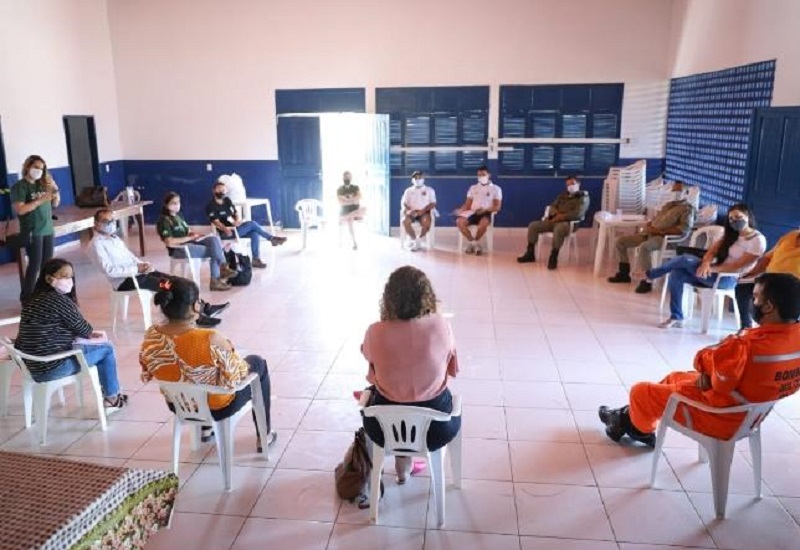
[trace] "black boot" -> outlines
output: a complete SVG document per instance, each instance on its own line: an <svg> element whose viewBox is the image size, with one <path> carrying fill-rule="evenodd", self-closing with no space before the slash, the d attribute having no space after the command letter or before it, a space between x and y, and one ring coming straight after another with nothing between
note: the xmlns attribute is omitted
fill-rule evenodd
<svg viewBox="0 0 800 550"><path fill-rule="evenodd" d="M631 283L630 272L630 264L625 262L619 262L619 271L612 277L608 277L608 282L613 283Z"/></svg>
<svg viewBox="0 0 800 550"><path fill-rule="evenodd" d="M523 255L517 258L517 263L531 263L536 261L535 254L535 246L528 243L526 251Z"/></svg>
<svg viewBox="0 0 800 550"><path fill-rule="evenodd" d="M619 442L626 431L622 419L622 409L611 409L605 405L598 408L598 414L600 419L606 426L605 434L614 442Z"/></svg>
<svg viewBox="0 0 800 550"><path fill-rule="evenodd" d="M557 269L558 264L558 260L559 250L557 249L553 249L550 254L547 266L548 270L553 270Z"/></svg>
<svg viewBox="0 0 800 550"><path fill-rule="evenodd" d="M638 294L644 294L652 292L653 288L652 283L646 280L641 280L637 287L634 291Z"/></svg>
<svg viewBox="0 0 800 550"><path fill-rule="evenodd" d="M643 444L650 448L654 448L656 443L656 438L655 433L646 433L639 430L631 423L629 412L629 406L625 406L620 411L621 424L625 432L630 438Z"/></svg>

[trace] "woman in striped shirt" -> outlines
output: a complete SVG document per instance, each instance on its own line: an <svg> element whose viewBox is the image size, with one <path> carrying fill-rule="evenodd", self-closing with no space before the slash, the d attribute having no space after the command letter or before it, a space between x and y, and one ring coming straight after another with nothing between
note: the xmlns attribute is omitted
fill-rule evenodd
<svg viewBox="0 0 800 550"><path fill-rule="evenodd" d="M75 291L73 266L65 259L53 258L44 263L30 300L23 305L19 332L15 345L21 352L38 356L50 355L72 350L75 346L82 350L88 365L96 366L107 412L120 409L127 404L127 395L121 394L117 374L115 352L111 344L101 340L102 334L96 333L80 312ZM62 359L43 362L26 360L26 364L35 382L51 381L78 373L81 367L75 356ZM97 338L97 343L79 345L74 343L76 338L90 339Z"/></svg>

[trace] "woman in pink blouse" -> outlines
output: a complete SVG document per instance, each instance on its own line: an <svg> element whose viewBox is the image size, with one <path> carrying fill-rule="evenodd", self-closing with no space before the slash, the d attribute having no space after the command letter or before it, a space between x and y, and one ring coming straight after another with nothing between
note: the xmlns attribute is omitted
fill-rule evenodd
<svg viewBox="0 0 800 550"><path fill-rule="evenodd" d="M369 405L399 404L423 407L448 413L452 411L452 396L447 386L448 376L456 376L458 367L455 344L451 329L447 321L436 312L436 297L431 284L424 272L411 266L407 266L394 270L386 284L380 304L381 320L367 328L361 351L370 364L367 379L371 384L372 396ZM429 429L427 443L431 451L442 448L458 434L461 422L460 417L454 417L448 422L433 422ZM383 431L375 418L363 418L363 425L371 440L381 447L384 443ZM398 458L396 463L399 483L403 483L410 470L411 460Z"/></svg>

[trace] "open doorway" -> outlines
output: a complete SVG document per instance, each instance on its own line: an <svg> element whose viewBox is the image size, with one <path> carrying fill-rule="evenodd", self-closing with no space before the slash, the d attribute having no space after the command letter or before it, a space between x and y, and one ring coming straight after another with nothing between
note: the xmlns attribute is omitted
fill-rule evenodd
<svg viewBox="0 0 800 550"><path fill-rule="evenodd" d="M100 186L99 158L97 148L97 140L93 116L73 116L69 115L63 117L69 164L71 172L74 194L77 198L82 188Z"/></svg>
<svg viewBox="0 0 800 550"><path fill-rule="evenodd" d="M366 224L371 231L388 235L389 231L389 116L355 113L304 113L299 114L282 114L278 116L279 157L283 187L284 212L293 214L295 201L305 198L314 198L323 201L326 214L331 220L337 215L339 208L335 190L342 184L342 173L349 170L353 176L353 182L360 187L362 195L362 205L367 208Z"/></svg>

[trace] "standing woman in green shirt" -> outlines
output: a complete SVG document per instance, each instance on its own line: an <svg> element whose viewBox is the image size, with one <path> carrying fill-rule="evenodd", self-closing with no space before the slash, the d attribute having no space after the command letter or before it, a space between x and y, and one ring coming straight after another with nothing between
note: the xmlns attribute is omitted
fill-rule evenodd
<svg viewBox="0 0 800 550"><path fill-rule="evenodd" d="M46 162L39 155L31 155L24 162L21 173L22 178L12 187L10 196L14 211L18 217L21 243L25 248L28 260L20 298L23 303L30 298L43 264L54 256L54 230L52 220L52 208L59 206L60 198L58 188L48 173Z"/></svg>

